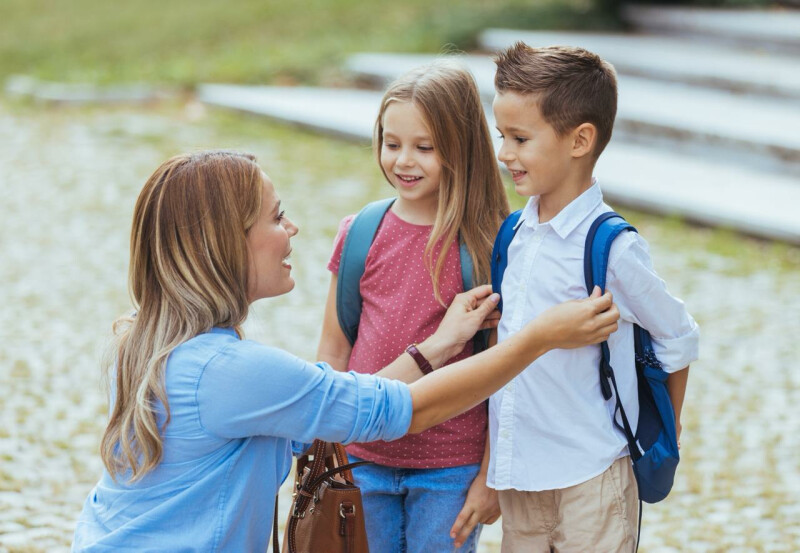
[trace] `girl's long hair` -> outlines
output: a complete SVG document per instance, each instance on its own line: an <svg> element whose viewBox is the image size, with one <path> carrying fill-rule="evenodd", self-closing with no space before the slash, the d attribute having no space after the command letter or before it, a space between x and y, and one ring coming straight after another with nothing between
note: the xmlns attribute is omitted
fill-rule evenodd
<svg viewBox="0 0 800 553"><path fill-rule="evenodd" d="M438 205L435 222L424 253L425 262L431 274L436 299L442 302L439 278L445 262L446 254L454 240L461 239L472 257L474 266L473 283L477 285L489 282L491 250L500 225L509 212L509 204L501 178L478 90L473 77L467 70L450 61L441 60L429 65L413 70L400 77L390 85L382 100L374 131L374 149L380 166L380 156L383 145L383 120L386 109L393 102L410 102L419 109L426 122L442 167L438 197ZM441 240L443 254L434 259L435 246Z"/></svg>
<svg viewBox="0 0 800 553"><path fill-rule="evenodd" d="M106 364L106 374L115 365L113 409L101 443L101 456L108 472L115 478L123 474L133 483L158 465L163 456L162 433L170 419L164 376L167 357L178 345L216 326L238 328L247 316L248 255L246 235L260 212L263 178L253 155L222 151L209 151L176 156L163 163L149 178L139 196L134 211L130 246L129 289L135 314L117 320L114 325L114 339Z"/></svg>

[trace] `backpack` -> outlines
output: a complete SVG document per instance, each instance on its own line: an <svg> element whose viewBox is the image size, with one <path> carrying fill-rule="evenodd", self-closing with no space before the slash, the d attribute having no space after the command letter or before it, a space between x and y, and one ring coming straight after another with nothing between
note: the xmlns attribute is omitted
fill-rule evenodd
<svg viewBox="0 0 800 553"><path fill-rule="evenodd" d="M386 213L394 202L396 198L389 198L369 203L356 215L351 224L345 239L342 251L338 275L336 302L338 321L343 332L352 346L356 341L362 308L362 300L360 292L360 280L365 270L366 258L379 227ZM465 292L473 288L473 261L463 241L460 247L461 274ZM484 350L488 341L488 331L479 331L473 340L473 352L477 353Z"/></svg>
<svg viewBox="0 0 800 553"><path fill-rule="evenodd" d="M614 423L619 427L616 421L616 412L620 413L623 431L627 440L640 500L649 503L655 503L664 499L671 490L679 458L674 412L666 384L668 373L664 371L653 350L650 334L638 325L634 325L635 362L637 375L639 410L637 432L633 433L619 396L607 342L602 342L599 375L602 393L606 402L612 398L612 385L616 402ZM589 294L596 284L604 291L606 281L606 273L611 245L616 237L623 231L637 231L617 213L609 212L599 216L592 224L586 238L584 257L584 277ZM492 257L492 289L499 294L503 276L508 262L508 246L516 233L521 210L511 214L502 224L494 245ZM499 307L502 311L502 301Z"/></svg>

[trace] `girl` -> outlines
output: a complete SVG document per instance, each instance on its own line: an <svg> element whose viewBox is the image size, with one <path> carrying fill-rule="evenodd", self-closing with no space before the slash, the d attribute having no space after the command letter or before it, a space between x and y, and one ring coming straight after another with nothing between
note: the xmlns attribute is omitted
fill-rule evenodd
<svg viewBox="0 0 800 553"><path fill-rule="evenodd" d="M579 346L607 339L618 315L608 296L558 306L539 317L516 336L488 352L438 371L434 376L409 385L379 377L335 372L325 365L308 363L280 349L242 339L240 329L251 302L288 293L295 287L288 258L297 227L284 215L276 189L251 155L214 151L177 156L163 163L146 182L135 207L131 237L129 283L136 316L119 319L110 374L110 418L100 446L105 472L86 500L75 531L73 552L160 551L248 552L266 551L276 492L291 467L290 440L365 441L396 438L407 432L419 432L471 407L501 387L538 356L553 348ZM463 347L497 302L484 301L491 289L487 285L459 295L434 335L418 346L435 368ZM415 363L405 354L384 369L389 374L420 375Z"/></svg>
<svg viewBox="0 0 800 553"><path fill-rule="evenodd" d="M375 126L374 145L380 167L388 183L397 190L397 198L382 220L367 257L360 287L363 304L357 337L352 347L338 323L336 296L342 248L353 217L347 217L341 222L329 266L332 276L318 356L338 370L370 373L404 352L407 346L424 340L436 329L450 302L463 288L460 266L460 242L464 244L474 264L473 282L484 285L489 279L491 251L495 235L509 208L476 84L468 71L442 61L407 73L389 86L383 98ZM377 463L357 469L354 473L362 490L370 548L376 552L421 552L458 550L468 552L476 550L480 523L493 523L500 514L495 492L485 486L488 458L486 405L482 405L421 434L394 441L351 445L348 449L352 461L364 459ZM469 358L473 351L471 342L448 362Z"/></svg>

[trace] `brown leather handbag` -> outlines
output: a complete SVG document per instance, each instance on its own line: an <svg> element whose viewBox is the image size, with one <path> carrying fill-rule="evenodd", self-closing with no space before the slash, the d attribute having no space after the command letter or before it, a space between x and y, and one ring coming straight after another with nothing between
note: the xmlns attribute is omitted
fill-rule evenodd
<svg viewBox="0 0 800 553"><path fill-rule="evenodd" d="M350 464L342 444L315 440L311 448L298 458L293 505L290 510L283 541L284 551L290 553L369 553L360 489L354 484L351 468L371 462L365 461ZM279 553L277 533L277 497L273 531L273 552Z"/></svg>

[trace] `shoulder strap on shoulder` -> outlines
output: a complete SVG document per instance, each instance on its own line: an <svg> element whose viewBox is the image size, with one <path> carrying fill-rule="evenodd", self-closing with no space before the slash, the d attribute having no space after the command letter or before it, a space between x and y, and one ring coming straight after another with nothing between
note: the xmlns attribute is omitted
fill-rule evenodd
<svg viewBox="0 0 800 553"><path fill-rule="evenodd" d="M612 211L600 215L592 224L587 234L584 253L584 274L588 295L597 284L605 292L607 266L612 243L619 234L626 230L637 231L624 218Z"/></svg>
<svg viewBox="0 0 800 553"><path fill-rule="evenodd" d="M590 294L596 284L604 293L606 285L606 276L610 251L612 243L620 233L626 230L636 231L636 229L617 213L611 211L600 215L592 224L587 234L584 252L584 272L587 294ZM613 370L610 363L610 350L607 342L601 342L600 379L601 391L605 400L609 400L612 396L610 379L613 379ZM623 420L627 428L628 425L623 410ZM631 433L626 430L626 436Z"/></svg>
<svg viewBox="0 0 800 553"><path fill-rule="evenodd" d="M517 224L523 211L521 209L510 214L503 222L498 232L493 248L491 263L491 276L493 292L500 293L502 280L508 263L508 248L517 230ZM502 296L497 308L502 312Z"/></svg>
<svg viewBox="0 0 800 553"><path fill-rule="evenodd" d="M346 236L343 247L338 274L336 301L337 313L340 326L351 345L356 341L361 312L362 302L360 291L360 280L365 270L365 264L366 258L377 231L386 213L396 198L389 198L370 203L361 210L352 221Z"/></svg>

